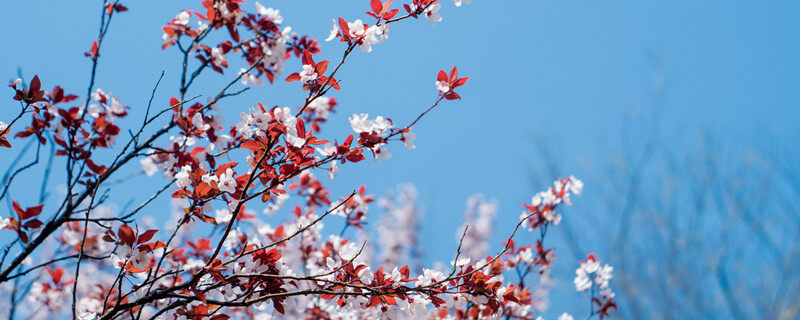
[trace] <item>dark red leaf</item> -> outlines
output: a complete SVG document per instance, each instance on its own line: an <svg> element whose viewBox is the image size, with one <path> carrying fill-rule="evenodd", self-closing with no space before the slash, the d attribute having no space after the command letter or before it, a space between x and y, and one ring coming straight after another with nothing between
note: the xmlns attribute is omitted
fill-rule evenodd
<svg viewBox="0 0 800 320"><path fill-rule="evenodd" d="M152 239L152 238L157 232L157 230L152 229L146 231L140 235L139 235L136 243L139 244L144 243Z"/></svg>
<svg viewBox="0 0 800 320"><path fill-rule="evenodd" d="M132 247L136 239L136 236L132 228L126 225L124 225L119 228L118 234L120 239L123 243L131 246Z"/></svg>
<svg viewBox="0 0 800 320"><path fill-rule="evenodd" d="M28 229L36 229L40 228L43 224L42 222L37 219L34 219L29 221L24 224L24 227Z"/></svg>
<svg viewBox="0 0 800 320"><path fill-rule="evenodd" d="M41 204L36 206L28 208L26 210L30 216L30 217L34 217L39 215L41 212L43 208L43 204Z"/></svg>
<svg viewBox="0 0 800 320"><path fill-rule="evenodd" d="M21 207L16 201L12 201L12 206L13 210L17 213L17 215L21 217L24 215L25 215L25 210L21 208Z"/></svg>
<svg viewBox="0 0 800 320"><path fill-rule="evenodd" d="M457 93L450 91L452 92L447 93L445 96L446 99L449 100L461 99L461 98Z"/></svg>
<svg viewBox="0 0 800 320"><path fill-rule="evenodd" d="M29 88L29 93L34 93L39 91L41 87L41 83L39 78L38 75L35 75L33 79L31 80Z"/></svg>

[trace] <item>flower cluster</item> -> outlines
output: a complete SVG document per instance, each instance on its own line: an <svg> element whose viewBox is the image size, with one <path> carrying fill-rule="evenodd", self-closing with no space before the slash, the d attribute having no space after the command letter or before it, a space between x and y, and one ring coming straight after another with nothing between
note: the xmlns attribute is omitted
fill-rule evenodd
<svg viewBox="0 0 800 320"><path fill-rule="evenodd" d="M183 10L162 28L163 49L176 45L186 54L193 54L202 63L198 70L209 67L222 74L229 65L227 54L238 53L245 59L249 68L239 70L244 82L256 85L261 83L260 78L263 74L271 83L276 76L282 72L287 59L293 55L298 57L305 51L315 54L321 52L316 41L306 36L299 36L291 31L291 27L281 27L283 19L278 10L267 8L256 1L255 12L246 12L242 5L244 1L202 1L204 11L195 11ZM219 42L213 45L202 44L214 30L222 28L226 29L230 40ZM192 26L192 17L197 18L196 26ZM200 72L195 72L193 79Z"/></svg>
<svg viewBox="0 0 800 320"><path fill-rule="evenodd" d="M579 268L576 269L576 275L574 282L577 291L591 291L592 302L598 307L598 313L601 319L609 315L610 309L616 309L616 303L613 301L614 295L609 285L612 275L613 268L609 264L602 265L600 260L596 259L595 254L589 254L585 260L581 260Z"/></svg>
<svg viewBox="0 0 800 320"><path fill-rule="evenodd" d="M403 5L405 15L389 1L372 0L367 14L374 24L339 18L328 40L338 39L346 48L337 65L313 56L322 53L316 40L293 34L279 11L256 2L250 12L244 0L204 0L199 10L182 10L163 26L163 48L176 47L182 62L178 92L156 98L156 89L146 108L127 107L119 97L90 85L82 104L71 105L79 96L67 94L60 86L44 91L38 76L24 86L22 80L12 81L13 98L23 109L9 124L0 123L0 145L9 148L19 140L30 139L30 145L51 145L66 171L64 187L57 202L40 195L38 202L9 196L12 215L0 221L0 225L11 238L0 264L0 293L25 296L25 303L0 313L35 318L117 319L122 318L215 320L284 318L303 319L532 319L544 312L555 249L544 246L548 226L559 223L555 208L581 192L582 184L573 177L557 180L552 188L535 196L522 218L500 244L491 244L498 204L477 195L469 199L454 260L431 267L422 266L420 232L423 225L417 190L408 184L377 200L363 185L347 195L337 195L325 184L339 173L339 167L364 162L368 150L378 162L390 159L389 145L402 143L409 150L415 149L413 127L441 103L462 98L454 90L465 85L469 77L459 77L457 68L437 73L431 104L407 125L397 125L391 118L356 112L347 119L354 134L325 137L321 128L340 106L331 89L341 90L337 73L357 46L365 53L388 38L389 25L423 16L431 22L441 21L439 0L412 0ZM219 113L223 101L277 76L291 56L300 58L301 66L285 80L301 82L305 98L293 106L254 104L242 108L236 123L228 123ZM615 306L609 283L611 269L591 256L579 268L575 283L579 290L591 291L594 307L591 315L607 316ZM162 183L141 203L116 209L110 202L128 194L115 186L144 175L154 177L159 171L163 176L123 187L142 188ZM86 54L96 71L112 16L128 10L117 2L106 2L101 13L101 33ZM194 84L213 69L229 83L203 101L193 101ZM536 231L537 241L523 244L515 235L526 227ZM9 140L5 135L24 115L32 122ZM170 197L172 210L150 205L160 197ZM142 110L143 121L125 121L131 112ZM7 187L20 172L37 165L38 161L10 175ZM376 250L366 238L377 232ZM244 65L236 74L224 74L238 64ZM377 203L382 209L382 216L369 208ZM328 235L326 224L341 231ZM121 129L123 123L135 123L131 128ZM541 275L535 284L528 276ZM456 7L470 1L457 0ZM25 208L19 202L36 204ZM130 170L138 162L142 169Z"/></svg>
<svg viewBox="0 0 800 320"><path fill-rule="evenodd" d="M535 228L543 224L549 223L558 224L562 217L555 210L558 205L563 204L570 205L570 194L579 195L582 191L583 183L579 180L571 176L565 179L560 179L554 182L554 186L546 191L541 192L533 196L530 204L523 204L527 211L522 213L521 219L531 216L528 220L530 229Z"/></svg>

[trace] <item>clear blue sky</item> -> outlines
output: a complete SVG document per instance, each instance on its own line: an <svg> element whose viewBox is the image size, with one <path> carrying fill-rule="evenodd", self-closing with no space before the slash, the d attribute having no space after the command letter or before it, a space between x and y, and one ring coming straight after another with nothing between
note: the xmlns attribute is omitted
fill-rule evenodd
<svg viewBox="0 0 800 320"><path fill-rule="evenodd" d="M800 122L800 1L495 1L478 0L459 8L444 0L443 21L432 27L424 20L394 25L387 43L376 45L372 53L355 53L341 72L343 90L335 94L341 105L323 134L341 137L350 131L346 118L353 113L390 116L397 123L407 123L430 104L436 94L433 84L436 70L457 65L461 74L473 77L460 91L463 101L445 103L416 127L417 150L407 151L398 144L390 148L394 158L379 165L372 161L344 168L331 188L341 195L364 183L372 193L381 194L401 182L413 182L420 189L426 213L425 240L429 256L447 260L455 248L454 237L467 196L477 191L500 200L499 232L505 233L517 219L523 202L541 187L532 187L527 169L537 157L531 139L533 131L550 140L567 167L580 176L583 162L606 162L611 155L603 150L618 147L623 115L652 106L654 78L665 80L661 125L669 135L693 137L701 127L731 138L759 139L747 133L762 130L793 133ZM90 64L83 55L97 34L99 1L30 1L7 2L0 14L0 44L0 74L11 80L20 66L27 78L38 73L47 89L57 82L69 92L84 95ZM97 86L115 94L132 107L131 116L139 120L156 79L163 69L167 73L155 102L164 105L177 90L179 58L175 49L161 50L161 27L182 9L199 9L199 1L122 1L131 10L115 17L102 53ZM280 10L285 25L321 40L326 37L333 18L365 18L369 1L261 1ZM256 102L293 107L303 98L296 85L277 81L275 86L259 87L221 106L230 120ZM333 60L341 55L340 43L323 43L322 59ZM218 87L220 76L202 78L198 88L211 90ZM1 119L6 120L16 109L9 96ZM573 274L561 274L566 286ZM298 68L296 62L287 66L289 73ZM593 185L587 184L584 192L591 193ZM212 94L198 89L194 94ZM9 160L0 160L4 168Z"/></svg>

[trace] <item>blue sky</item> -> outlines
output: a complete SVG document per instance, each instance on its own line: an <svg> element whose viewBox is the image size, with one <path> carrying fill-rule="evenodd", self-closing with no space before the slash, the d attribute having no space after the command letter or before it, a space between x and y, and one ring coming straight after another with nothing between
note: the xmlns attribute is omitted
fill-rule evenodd
<svg viewBox="0 0 800 320"><path fill-rule="evenodd" d="M330 188L342 195L364 183L373 194L382 194L401 182L412 182L419 188L426 213L424 232L429 257L447 261L455 247L455 235L468 195L478 192L500 200L498 233L508 232L522 209L518 205L544 186L531 186L528 168L538 167L532 136L539 134L562 156L563 166L580 177L587 163L608 162L620 145L619 133L628 129L622 117L653 111L654 87L663 82L660 124L666 135L692 147L701 128L733 140L759 140L752 132L794 133L800 121L800 18L800 2L784 1L477 1L459 8L444 0L443 21L432 26L423 20L396 24L387 42L374 46L373 53L355 53L341 72L343 91L334 93L341 105L322 136L342 137L350 131L346 118L353 113L390 116L396 123L409 123L435 99L434 81L436 71L458 65L461 74L472 78L459 92L464 100L445 103L416 126L417 150L407 151L399 145L390 147L394 158L379 165L371 161L344 168ZM38 73L48 90L57 82L69 92L83 95L88 80L89 62L83 55L97 34L99 1L13 1L0 12L0 42L6 44L0 52L0 74L11 80L19 67L27 78ZM102 53L97 86L118 95L131 108L131 118L140 119L153 85L163 69L167 73L155 102L165 105L178 89L178 55L175 49L161 50L161 27L182 9L199 9L199 1L123 1L131 10L115 17ZM324 40L334 18L364 19L369 1L262 1L264 5L279 9L287 26L300 33ZM221 106L230 121L256 102L295 108L304 95L293 85L278 80L274 86L259 87ZM225 78L214 75L201 78L195 94L211 95ZM341 43L323 43L321 59L334 60L341 55ZM4 121L17 109L8 98L2 117ZM296 62L286 66L289 73L298 68ZM593 185L587 184L584 192L591 193ZM573 275L565 274L566 285ZM0 160L4 168L9 160Z"/></svg>

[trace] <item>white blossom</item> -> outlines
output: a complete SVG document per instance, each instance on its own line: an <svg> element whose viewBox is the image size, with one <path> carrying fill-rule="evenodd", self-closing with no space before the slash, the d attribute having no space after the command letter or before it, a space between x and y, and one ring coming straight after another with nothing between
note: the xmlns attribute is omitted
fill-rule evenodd
<svg viewBox="0 0 800 320"><path fill-rule="evenodd" d="M415 146L413 142L417 136L413 133L411 132L407 132L402 134L402 138L401 139L403 142L407 150L411 150L415 149Z"/></svg>
<svg viewBox="0 0 800 320"><path fill-rule="evenodd" d="M584 291L590 288L594 285L597 285L600 289L604 289L608 288L610 279L612 278L613 267L607 264L601 266L600 261L596 260L592 254L587 259L580 262L580 266L576 270L576 275L574 282L577 291Z"/></svg>
<svg viewBox="0 0 800 320"><path fill-rule="evenodd" d="M417 286L426 286L436 282L441 281L445 279L445 275L441 272L436 270L424 268L422 276L420 274L416 283Z"/></svg>
<svg viewBox="0 0 800 320"><path fill-rule="evenodd" d="M185 11L182 11L173 19L173 23L177 25L184 26L188 25L191 15L190 13L184 10Z"/></svg>
<svg viewBox="0 0 800 320"><path fill-rule="evenodd" d="M175 173L176 184L177 184L179 188L184 188L192 184L192 180L190 176L190 173L192 169L190 165L186 165L180 168L182 169L176 174Z"/></svg>
<svg viewBox="0 0 800 320"><path fill-rule="evenodd" d="M146 176L152 176L158 171L158 167L157 166L151 157L147 157L140 159L140 163L142 166L143 171L148 175Z"/></svg>
<svg viewBox="0 0 800 320"><path fill-rule="evenodd" d="M234 174L231 168L227 168L226 171L219 176L219 180L218 187L220 191L227 192L232 194L235 193L237 186L235 179Z"/></svg>
<svg viewBox="0 0 800 320"><path fill-rule="evenodd" d="M217 65L222 65L226 62L226 57L224 53L222 48L218 47L212 48L211 55L214 64Z"/></svg>
<svg viewBox="0 0 800 320"><path fill-rule="evenodd" d="M367 132L368 133L372 132L383 133L387 131L393 127L391 121L380 116L376 117L374 120L368 119L368 114L360 113L362 114L354 114L348 119L350 123L352 129L357 133Z"/></svg>
<svg viewBox="0 0 800 320"><path fill-rule="evenodd" d="M246 68L241 68L239 72L240 75L242 75L241 79L241 83L244 85L260 86L264 84L263 83L262 79L258 77L254 74L250 72L248 72Z"/></svg>
<svg viewBox="0 0 800 320"><path fill-rule="evenodd" d="M424 13L431 24L432 26L434 22L440 22L442 21L442 17L438 12L438 11L441 7L441 5L437 3L437 4L430 5L424 12Z"/></svg>
<svg viewBox="0 0 800 320"><path fill-rule="evenodd" d="M325 143L321 148L319 147L315 148L322 156L327 157L335 153L336 151L336 146L330 143Z"/></svg>
<svg viewBox="0 0 800 320"><path fill-rule="evenodd" d="M223 209L217 209L219 210L215 210L215 220L217 223L222 224L226 223L230 221L233 215L232 214L229 210Z"/></svg>
<svg viewBox="0 0 800 320"><path fill-rule="evenodd" d="M446 81L436 81L435 84L436 89L442 93L446 93L446 92L450 91L449 83Z"/></svg>
<svg viewBox="0 0 800 320"><path fill-rule="evenodd" d="M260 4L261 3L256 2L255 4L257 11L259 15L267 16L273 23L277 24L281 24L283 21L283 19L280 15L279 10L278 10L271 8L267 8Z"/></svg>
<svg viewBox="0 0 800 320"><path fill-rule="evenodd" d="M309 82L314 80L318 78L318 74L315 69L314 66L305 64L307 65L302 65L302 70L299 74L302 82Z"/></svg>

